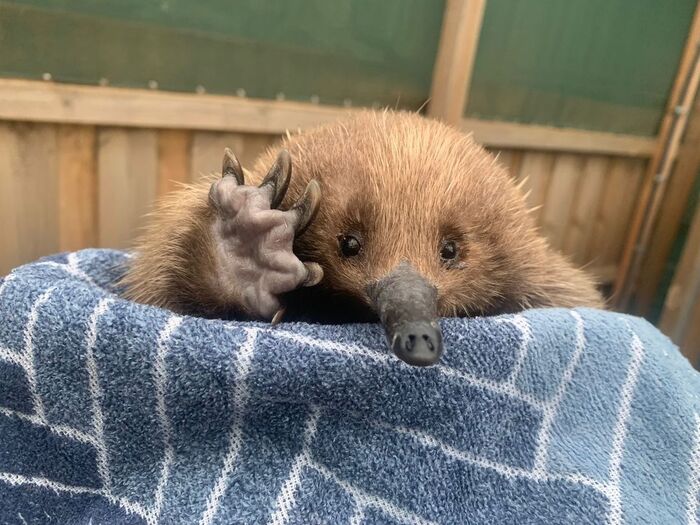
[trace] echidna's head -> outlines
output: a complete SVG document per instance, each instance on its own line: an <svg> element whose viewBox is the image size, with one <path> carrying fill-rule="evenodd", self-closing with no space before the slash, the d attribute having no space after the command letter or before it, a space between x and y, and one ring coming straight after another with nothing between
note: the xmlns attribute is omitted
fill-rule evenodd
<svg viewBox="0 0 700 525"><path fill-rule="evenodd" d="M292 203L310 178L320 181L322 195L320 211L308 230L295 243L295 251L302 260L319 262L326 273L320 286L297 293L302 310L308 313L315 298L319 307L313 315L333 312L346 319L372 316L382 321L391 347L400 358L416 366L435 363L443 350L438 316L470 315L508 310L516 303L519 264L533 238L531 221L519 192L494 157L473 142L471 138L437 122L406 113L366 113L342 123L289 137L285 145L292 155L294 176L287 198ZM263 157L260 166L270 164L270 159Z"/></svg>

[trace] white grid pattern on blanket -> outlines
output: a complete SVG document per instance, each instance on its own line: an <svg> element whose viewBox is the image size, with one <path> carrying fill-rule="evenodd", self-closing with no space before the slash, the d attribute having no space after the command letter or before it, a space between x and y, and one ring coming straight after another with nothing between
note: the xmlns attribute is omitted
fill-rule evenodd
<svg viewBox="0 0 700 525"><path fill-rule="evenodd" d="M575 370L580 360L586 344L584 332L584 322L579 313L572 310L571 314L574 318L576 323L576 340L574 352L564 371L562 378L557 388L554 397L545 405L542 423L538 435L538 440L533 471L536 477L543 478L547 476L548 447L551 437L551 429L558 412L560 404L565 394Z"/></svg>
<svg viewBox="0 0 700 525"><path fill-rule="evenodd" d="M349 522L349 525L360 525L365 515L365 507L360 506L356 501L356 509Z"/></svg>
<svg viewBox="0 0 700 525"><path fill-rule="evenodd" d="M34 363L34 333L38 317L38 313L41 306L47 302L55 289L54 285L43 293L34 303L31 308L23 335L24 343L24 350L22 355L22 359L33 402L35 414L42 423L46 421L44 405L41 397L38 392L36 374Z"/></svg>
<svg viewBox="0 0 700 525"><path fill-rule="evenodd" d="M156 395L156 410L163 437L163 446L164 450L160 478L156 490L153 504L148 513L148 524L153 525L159 522L165 491L169 479L171 466L174 459L173 436L173 430L170 420L167 415L167 409L165 399L165 392L168 378L165 359L169 349L169 342L172 335L182 323L183 319L179 316L171 315L159 336L157 343L157 352L153 372Z"/></svg>
<svg viewBox="0 0 700 525"><path fill-rule="evenodd" d="M98 444L96 448L97 458L97 469L106 492L111 495L111 477L109 467L109 460L107 447L104 438L104 423L102 409L100 401L102 395L94 353L98 337L98 321L106 313L113 302L112 298L105 298L100 301L89 318L86 341L86 366L88 374L92 413L93 431Z"/></svg>
<svg viewBox="0 0 700 525"><path fill-rule="evenodd" d="M25 348L22 353L0 346L0 359L21 366L29 380L35 411L34 415L23 414L6 408L0 408L2 415L23 418L56 434L95 446L98 453L98 467L104 486L100 489L67 485L43 478L0 472L0 481L13 485L31 485L48 488L58 492L96 494L129 512L137 514L151 525L159 522L162 499L172 459L166 456L172 431L164 431L164 460L154 502L149 508L111 492L108 455L100 424L101 413L99 388L93 356L91 365L90 356L95 344L99 318L107 312L113 299L105 299L100 302L90 318L86 340L93 412L94 435L66 425L54 425L46 420L40 396L29 375L33 373L33 333L40 307L51 297L53 287L46 290L35 302L29 314L24 335ZM542 450L543 460L537 461L534 470L527 470L496 462L454 448L427 432L375 422L378 426L412 437L428 447L436 447L450 457L496 471L507 477L521 477L533 480L563 480L588 486L607 497L610 502L609 524L616 525L623 520L620 491L620 471L631 404L644 355L644 349L641 340L628 324L631 341L631 357L618 403L618 413L609 465L609 480L602 481L578 474L560 475L548 473L546 469L548 430L540 432L538 450ZM272 519L275 524L284 524L294 503L303 468L311 468L346 491L357 505L351 522L360 523L366 508L374 506L400 522L423 525L431 522L380 497L370 494L340 478L326 467L313 460L310 450L320 412L317 407L311 407L302 451L293 463L288 477L278 497L276 511ZM584 321L576 311L570 311L577 324L577 344L554 398L544 403L522 392L515 387L516 376L522 366L532 337L527 319L519 314L508 320L520 330L521 342L514 370L504 382L483 379L467 372L440 366L442 373L474 386L513 397L545 412L552 411L548 423L542 422L545 429L556 416L556 411L586 344L583 335ZM259 328L250 328L238 355L234 402L236 413L229 438L229 448L215 485L211 491L200 524L210 524L216 515L243 441L242 419L248 398L245 380L249 370ZM276 330L270 334L295 341L323 351L338 352L367 359L386 366L391 357L360 345L344 344ZM176 316L171 316L159 335L154 386L158 397L163 395L163 382L168 380L163 365L170 337L180 324ZM73 253L67 264L41 263L54 267L63 267L74 276L92 281L80 268L78 258ZM170 426L162 399L158 415L164 430ZM0 287L0 295L9 281L18 277L16 272L6 278Z"/></svg>
<svg viewBox="0 0 700 525"><path fill-rule="evenodd" d="M107 450L101 433L88 434L68 425L56 425L47 421L43 408L43 403L36 387L36 380L33 363L33 341L34 331L41 306L48 301L56 286L48 289L35 301L30 310L23 335L24 351L20 353L3 347L0 352L0 358L22 367L24 371L28 381L35 411L34 415L29 415L3 408L2 412L4 416L21 418L38 426L44 427L54 434L81 442L90 444L96 449L99 463L100 450ZM11 485L30 485L47 488L59 492L74 494L90 494L102 496L110 502L118 505L128 512L137 514L145 518L147 514L146 509L138 503L123 497L113 495L108 485L104 485L101 489L63 484L42 477L28 476L7 472L0 472L0 480ZM86 340L87 348L95 342L90 339L97 336L95 327L94 335L89 328ZM99 472L103 482L109 475L108 465L105 472ZM96 310L102 305L102 309L106 311L107 304L100 303ZM93 423L97 420L93 412ZM94 311L93 317L98 317ZM88 363L88 374L90 367ZM91 391L93 386L91 380Z"/></svg>
<svg viewBox="0 0 700 525"><path fill-rule="evenodd" d="M529 346L533 338L532 332L529 324L526 318L522 314L517 314L506 321L509 322L520 332L520 342L515 363L509 375L508 382L514 386L527 357Z"/></svg>
<svg viewBox="0 0 700 525"><path fill-rule="evenodd" d="M72 252L67 257L67 263L60 263L53 261L46 261L34 264L34 266L45 266L60 269L81 280L85 281L93 286L97 286L93 279L80 268L80 260L77 252Z"/></svg>
<svg viewBox="0 0 700 525"><path fill-rule="evenodd" d="M302 469L309 464L310 456L310 445L312 440L316 433L320 411L317 406L312 405L305 426L302 449L296 457L293 464L288 477L279 493L276 503L274 512L269 522L270 525L281 525L289 520L289 512L294 502L295 493L301 482Z"/></svg>
<svg viewBox="0 0 700 525"><path fill-rule="evenodd" d="M627 369L626 377L621 391L618 408L617 419L613 436L613 440L609 462L609 479L607 485L607 494L610 501L610 509L609 524L616 525L623 523L623 517L620 484L622 458L624 453L628 422L631 414L631 405L639 374L644 356L644 348L642 342L632 328L627 324L631 339L631 359Z"/></svg>
<svg viewBox="0 0 700 525"><path fill-rule="evenodd" d="M0 407L0 414L10 418L14 417L31 423L36 426L40 426L48 428L50 432L64 438L68 438L83 443L88 444L94 447L98 447L98 441L94 435L87 433L68 425L56 424L48 424L35 414L29 414L2 407Z"/></svg>
<svg viewBox="0 0 700 525"><path fill-rule="evenodd" d="M129 513L136 514L142 517L147 516L147 510L141 505L126 498L118 497L107 493L102 489L98 489L87 487L69 485L53 481L42 477L30 476L25 476L20 474L4 472L0 472L0 481L1 481L13 486L19 486L26 485L45 488L52 490L57 493L78 494L89 494L103 497L111 503L118 505Z"/></svg>
<svg viewBox="0 0 700 525"><path fill-rule="evenodd" d="M218 479L208 498L206 508L200 520L200 525L210 525L218 510L220 502L228 485L230 475L233 471L236 460L243 444L243 420L249 395L246 382L254 351L258 330L254 329L246 329L247 336L237 355L238 359L237 370L234 387L234 416L233 426L229 435L229 447Z"/></svg>

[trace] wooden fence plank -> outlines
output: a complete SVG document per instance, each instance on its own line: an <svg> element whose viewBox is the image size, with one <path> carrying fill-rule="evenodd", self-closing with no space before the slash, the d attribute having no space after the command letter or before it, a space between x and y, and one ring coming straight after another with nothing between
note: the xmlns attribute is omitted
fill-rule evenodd
<svg viewBox="0 0 700 525"><path fill-rule="evenodd" d="M660 329L674 340L678 344L682 346L682 350L695 366L700 362L700 334L698 329L700 325L700 209L694 216L682 255L665 301L659 325Z"/></svg>
<svg viewBox="0 0 700 525"><path fill-rule="evenodd" d="M523 189L528 193L527 203L530 208L544 205L546 198L549 183L551 179L551 174L554 161L554 157L551 153L531 152L526 152L523 156L519 178L526 178L527 181ZM533 216L539 221L542 216L542 208L533 212Z"/></svg>
<svg viewBox="0 0 700 525"><path fill-rule="evenodd" d="M472 133L477 142L495 148L574 152L583 153L595 153L648 158L652 154L656 145L654 138L567 128L561 128L509 122L491 121L470 118L462 120L460 126L463 131Z"/></svg>
<svg viewBox="0 0 700 525"><path fill-rule="evenodd" d="M96 151L96 129L90 126L61 125L58 129L58 160L59 188L58 195L60 211L60 248L63 252L97 246L97 174Z"/></svg>
<svg viewBox="0 0 700 525"><path fill-rule="evenodd" d="M647 161L640 159L629 159L623 159L627 167L626 190L619 204L618 211L618 217L615 223L619 230L615 229L616 234L615 241L612 245L611 256L615 264L620 264L623 254L625 240L630 229L635 207L638 201L647 163Z"/></svg>
<svg viewBox="0 0 700 525"><path fill-rule="evenodd" d="M510 169L510 165L512 161L513 150L502 150L487 148L490 152L496 156L500 164L506 167L506 168Z"/></svg>
<svg viewBox="0 0 700 525"><path fill-rule="evenodd" d="M683 252L678 264L677 269L665 300L659 326L662 331L668 335L677 343L682 339L685 332L686 326L680 326L679 323L687 326L687 322L680 322L685 309L692 300L689 296L691 285L700 263L700 222L698 218L700 214L696 213L695 217L691 226Z"/></svg>
<svg viewBox="0 0 700 525"><path fill-rule="evenodd" d="M492 150L492 152L498 156L498 160L500 164L507 168L512 177L517 180L520 172L523 156L523 152L518 150Z"/></svg>
<svg viewBox="0 0 700 525"><path fill-rule="evenodd" d="M107 128L100 131L98 157L99 187L99 243L101 247L122 248L129 247L138 230L138 226L143 223L143 216L149 209L156 195L158 175L158 156L156 131L150 130L131 130Z"/></svg>
<svg viewBox="0 0 700 525"><path fill-rule="evenodd" d="M7 79L0 79L0 119L7 120L83 124L116 127L121 126L130 127L228 131L242 133L283 133L287 130L304 129L356 114L359 109L286 101L276 101L217 95L192 94L134 89L88 86L50 82Z"/></svg>
<svg viewBox="0 0 700 525"><path fill-rule="evenodd" d="M590 263L590 255L587 251L587 246L589 246L594 227L594 220L598 213L598 208L602 200L602 193L605 181L605 176L608 170L610 158L605 156L589 156L585 160L575 193L571 218L563 245L563 251L570 256L577 265L586 265Z"/></svg>
<svg viewBox="0 0 700 525"><path fill-rule="evenodd" d="M192 133L186 130L159 130L158 135L158 182L157 195L162 196L171 191L178 188L178 183L186 183L190 181L191 169L191 153Z"/></svg>
<svg viewBox="0 0 700 525"><path fill-rule="evenodd" d="M593 220L592 235L586 250L590 257L591 265L596 266L604 266L610 264L608 255L610 251L611 233L610 226L617 220L619 203L622 199L625 191L625 181L626 177L624 159L616 158L611 160L606 174L601 197L596 214L590 218Z"/></svg>
<svg viewBox="0 0 700 525"><path fill-rule="evenodd" d="M58 168L56 144L56 129L54 125L30 125L18 123L0 123L0 218L0 247L0 273L4 274L14 267L59 250L58 205Z"/></svg>
<svg viewBox="0 0 700 525"><path fill-rule="evenodd" d="M0 122L0 149L3 153L0 157L0 222L2 226L0 230L0 275L4 275L22 262L22 256L20 252L19 241L20 229L23 218L19 206L19 200L23 197L19 193L17 178L22 176L22 173L18 173L21 163L19 137L14 125Z"/></svg>
<svg viewBox="0 0 700 525"><path fill-rule="evenodd" d="M623 247L623 242L629 225L630 217L636 199L644 165L643 161L637 161L630 159L616 158L612 161L603 193L599 216L595 226L592 242L592 250L597 264L606 265L618 265Z"/></svg>
<svg viewBox="0 0 700 525"><path fill-rule="evenodd" d="M572 213L572 209L576 196L575 192L583 164L583 160L580 155L562 154L555 159L548 191L542 212L542 227L552 246L558 249L563 247L568 224Z"/></svg>
<svg viewBox="0 0 700 525"><path fill-rule="evenodd" d="M273 146L279 141L280 137L276 135L258 134L247 134L241 135L242 139L242 149L236 153L242 165L247 169L252 169L258 157L269 147Z"/></svg>

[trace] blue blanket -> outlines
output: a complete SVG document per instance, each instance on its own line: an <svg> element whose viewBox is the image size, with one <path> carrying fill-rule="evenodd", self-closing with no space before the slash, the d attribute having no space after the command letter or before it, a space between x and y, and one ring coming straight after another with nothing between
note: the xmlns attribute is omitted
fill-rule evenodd
<svg viewBox="0 0 700 525"><path fill-rule="evenodd" d="M17 269L0 283L0 523L346 524L425 523L695 523L700 485L700 383L696 372L663 335L641 319L593 310L535 310L507 317L442 320L447 349L440 366L417 369L404 364L389 353L378 325L329 326L225 322L186 317L119 299L113 285L127 254L104 250L88 250L49 258Z"/></svg>

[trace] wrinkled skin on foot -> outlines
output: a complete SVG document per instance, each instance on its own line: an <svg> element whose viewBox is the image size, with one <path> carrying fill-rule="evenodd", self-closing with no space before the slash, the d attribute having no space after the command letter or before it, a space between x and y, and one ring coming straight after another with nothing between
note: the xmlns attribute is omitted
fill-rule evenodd
<svg viewBox="0 0 700 525"><path fill-rule="evenodd" d="M297 258L292 249L295 236L301 234L315 217L320 201L320 189L317 181L311 180L301 198L287 211L277 209L288 189L292 168L291 160L287 151L283 150L259 187L245 185L243 170L234 155L227 149L224 156L222 178L212 184L209 194L209 203L216 215L211 228L215 247L216 284L228 297L235 297L248 314L255 317L280 321L284 308L281 296L302 286L313 286L323 279L323 271L317 263L304 263Z"/></svg>

